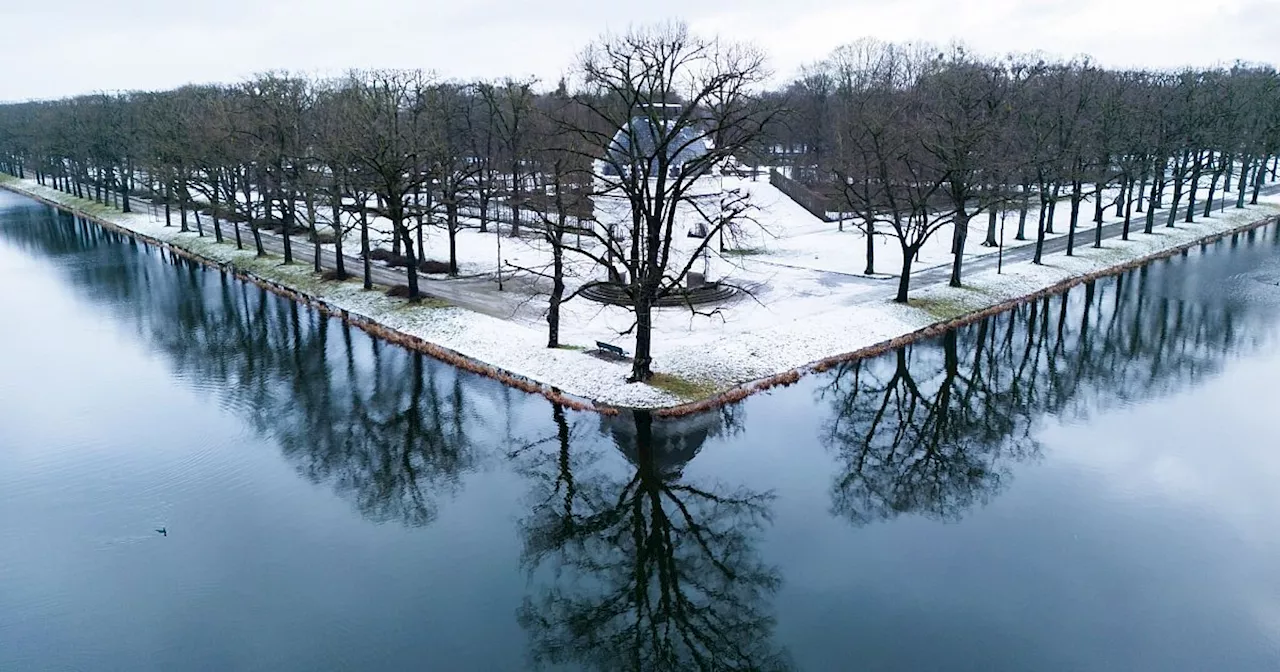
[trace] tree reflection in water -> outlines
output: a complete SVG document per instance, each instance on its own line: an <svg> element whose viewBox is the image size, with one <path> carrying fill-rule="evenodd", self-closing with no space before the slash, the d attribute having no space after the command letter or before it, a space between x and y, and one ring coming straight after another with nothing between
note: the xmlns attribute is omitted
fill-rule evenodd
<svg viewBox="0 0 1280 672"><path fill-rule="evenodd" d="M820 392L832 413L821 433L841 464L831 486L833 511L859 526L908 513L952 521L1007 486L1014 464L1040 455L1035 429L1046 415L1074 422L1111 405L1169 394L1218 371L1231 353L1260 346L1275 336L1271 312L1236 300L1186 299L1186 287L1226 284L1193 274L1230 272L1230 256L1213 263L1183 268L1174 260L1047 298L879 358L848 363L833 371ZM73 285L96 298L173 362L176 375L206 390L275 441L305 477L331 486L371 520L417 526L433 521L439 500L453 491L489 450L509 442L498 418L510 419L513 404L542 409L545 402L361 335L332 319L188 262L171 260L176 277L129 239L65 217L60 222L0 227L6 241L50 255L82 255L63 266ZM781 584L778 570L761 561L755 546L769 519L772 495L688 478L684 470L709 439L738 432L740 407L679 419L659 419L643 412L591 419L551 406L550 439L513 453L513 462L532 485L527 516L520 521L531 588L518 612L536 664L578 664L597 669L785 669L789 658L773 644L770 600ZM1280 226L1267 231L1269 250L1280 240ZM1259 234L1230 242L1254 245Z"/></svg>
<svg viewBox="0 0 1280 672"><path fill-rule="evenodd" d="M62 223L41 227L7 227L3 234L49 253L76 253L106 257L71 266L72 283L92 294L173 363L176 375L211 393L263 434L273 438L302 475L331 486L370 520L417 526L433 521L440 499L450 494L487 451L505 443L501 420L515 402L552 410L552 440L518 456L516 462L533 483L533 506L524 522L524 564L542 578L517 617L529 633L533 659L542 664L575 662L600 669L778 669L786 667L785 655L773 648L769 600L780 584L778 570L761 562L754 545L769 517L770 495L691 481L682 472L709 438L738 431L734 410L679 420L660 420L642 412L612 418L569 414L537 397L509 394L507 388L367 337L317 313L186 261L165 260L176 268L177 278L126 240L91 225Z"/></svg>
<svg viewBox="0 0 1280 672"><path fill-rule="evenodd" d="M534 483L530 514L522 523L526 543L523 558L535 590L519 610L519 622L530 634L532 659L539 665L575 663L600 670L768 670L789 668L786 655L772 645L773 620L767 603L781 583L777 569L761 562L755 549L756 539L769 519L771 494L691 482L682 473L708 438L736 431L739 426L732 410L678 419L658 419L643 411L602 418L595 436L583 436L582 425L570 426L563 410L556 406L552 411L557 430L550 450L522 455L524 470ZM611 473L604 465L607 448L597 448L598 437L607 437L628 462L624 473Z"/></svg>
<svg viewBox="0 0 1280 672"><path fill-rule="evenodd" d="M498 384L369 337L319 313L183 259L174 258L83 221L62 215L59 221L1 228L6 240L51 255L78 254L86 261L65 266L73 284L96 297L173 364L177 376L198 388L214 393L222 405L243 416L262 435L271 437L304 476L318 483L328 483L371 521L423 526L435 518L438 499L455 491L463 474L475 468L481 444L495 445L499 439L471 416L499 417L511 399ZM174 267L163 272L157 258Z"/></svg>
<svg viewBox="0 0 1280 672"><path fill-rule="evenodd" d="M1048 297L874 359L839 365L819 394L829 401L832 414L822 436L837 454L842 468L832 483L832 511L859 526L909 513L945 520L957 520L969 507L986 502L1009 482L1012 464L1041 454L1034 430L1045 416L1076 422L1112 405L1167 395L1218 371L1231 353L1263 342L1274 332L1266 312L1231 300L1184 300L1166 289L1182 281L1168 263L1085 284L1062 295Z"/></svg>

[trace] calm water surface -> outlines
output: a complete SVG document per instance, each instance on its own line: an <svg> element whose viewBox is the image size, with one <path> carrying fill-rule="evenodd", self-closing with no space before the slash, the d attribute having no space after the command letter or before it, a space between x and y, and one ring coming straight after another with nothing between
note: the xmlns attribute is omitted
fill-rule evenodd
<svg viewBox="0 0 1280 672"><path fill-rule="evenodd" d="M669 422L634 413L611 419L572 411L383 343L221 274L179 261L17 196L0 193L0 670L507 670L511 669L1084 670L1278 670L1280 654L1280 229L1268 228L1052 298L877 359L846 365L713 414Z"/></svg>

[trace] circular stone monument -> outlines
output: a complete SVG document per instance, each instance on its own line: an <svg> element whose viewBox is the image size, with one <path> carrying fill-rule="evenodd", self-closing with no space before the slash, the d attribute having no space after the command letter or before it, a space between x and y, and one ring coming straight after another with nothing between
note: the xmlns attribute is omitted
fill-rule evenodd
<svg viewBox="0 0 1280 672"><path fill-rule="evenodd" d="M735 288L715 282L710 282L677 289L657 300L655 306L662 307L701 305L724 302L734 297L739 292ZM606 281L596 281L583 287L581 295L591 300L610 305L631 306L635 303L628 294L626 286L621 283Z"/></svg>

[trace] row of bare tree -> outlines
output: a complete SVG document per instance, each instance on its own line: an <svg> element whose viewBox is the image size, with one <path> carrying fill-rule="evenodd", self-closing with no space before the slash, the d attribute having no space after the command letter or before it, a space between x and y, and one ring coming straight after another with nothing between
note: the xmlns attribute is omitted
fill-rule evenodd
<svg viewBox="0 0 1280 672"><path fill-rule="evenodd" d="M650 378L651 311L660 299L680 288L692 262L672 252L677 208L691 200L690 186L759 138L768 116L755 87L765 76L763 55L746 46L692 36L682 24L666 24L602 38L584 50L573 76L548 93L535 90L533 81L445 82L418 70L358 71L330 80L270 72L238 85L189 86L170 91L88 95L64 100L0 106L0 169L129 211L139 196L164 207L165 216L204 235L207 223L220 243L227 221L236 246L251 244L264 256L263 228L280 232L285 263L294 262L294 235L309 235L317 274L331 264L330 280L345 278L346 237L358 233L365 288L372 288L371 260L380 255L406 270L406 296L419 297L426 226L448 231L448 274L458 274L456 236L463 227L543 238L552 252L545 267L527 270L548 284L549 347L559 345L560 304L574 295L565 284L565 253L577 254L623 287L635 312L634 380ZM628 203L629 221L605 230L595 225L590 195L603 190ZM386 219L392 234L390 254L370 248L371 224ZM709 213L710 239L731 217ZM596 170L600 161L616 164L613 171ZM630 142L614 140L620 128ZM240 239L245 227L253 241Z"/></svg>
<svg viewBox="0 0 1280 672"><path fill-rule="evenodd" d="M392 223L394 255L407 257L410 294L417 295L416 272L422 251L423 225L446 227L453 241L460 213L476 207L484 231L498 215L493 201L500 196L517 212L509 214L512 235L519 235L521 188L554 171L542 169L541 162L553 159L538 142L547 140L554 96L534 97L530 82L510 80L466 84L436 81L419 70L357 71L328 81L270 72L239 85L190 86L170 91L88 95L60 101L27 103L0 107L5 169L19 176L31 171L39 181L104 203L115 202L128 212L138 194L177 210L185 231L191 210L209 214L213 236L222 241L222 221L247 222L259 254L264 254L260 228L281 228L286 264L294 261L290 234L306 228L317 246L324 240L342 250L344 234L358 230L368 285L368 220L381 216ZM451 246L449 272L457 273L456 254ZM339 253L337 275L346 276Z"/></svg>
<svg viewBox="0 0 1280 672"><path fill-rule="evenodd" d="M1000 59L979 58L959 47L941 49L921 44L892 44L865 39L835 50L828 58L808 68L778 96L788 100L788 122L772 129L800 181L829 198L834 209L851 213L865 233L892 235L903 248L899 301L906 301L912 261L928 238L954 222L952 285L959 286L969 220L985 212L989 220L983 245L997 246L997 212L1018 213L1016 239L1036 238L1036 263L1041 261L1045 233L1052 233L1054 208L1060 199L1070 207L1066 254L1074 254L1082 205L1092 199L1095 246L1101 246L1104 209L1114 205L1116 217L1124 217L1124 239L1134 213L1144 214L1143 231L1150 234L1160 208L1167 226L1210 214L1216 197L1222 205L1233 185L1235 208L1256 200L1268 169L1274 180L1280 147L1280 78L1273 67L1238 64L1231 67L1170 72L1106 70L1086 58L1057 62L1038 55L1013 55ZM875 272L874 245L867 235L866 271ZM1039 216L1028 231L1028 213L1038 205Z"/></svg>
<svg viewBox="0 0 1280 672"><path fill-rule="evenodd" d="M265 254L262 229L280 231L285 264L294 261L294 234L307 234L317 273L333 258L331 278L344 278L347 237L357 235L365 288L373 286L371 261L381 253L405 270L406 296L420 296L419 271L439 266L458 274L457 235L464 228L541 237L551 253L545 268L522 269L545 281L550 347L559 346L560 305L580 290L565 283L566 255L574 255L623 288L635 315L634 381L651 378L652 308L681 287L700 251L745 213L742 207L699 208L693 183L738 161L759 162L783 146L795 177L854 217L865 234L867 272L875 272L875 237L890 235L903 249L897 300L906 302L913 262L929 238L952 227L952 284L959 287L970 220L987 215L986 245L997 246L997 214L1017 212L1017 239L1035 238L1038 264L1060 199L1070 207L1066 254L1074 254L1081 210L1092 201L1095 246L1101 246L1104 209L1113 205L1127 236L1135 211L1150 234L1160 208L1167 226L1209 213L1233 191L1235 208L1254 201L1280 153L1280 76L1270 67L1249 66L1170 73L1108 71L1085 60L1055 62L1037 57L980 58L963 50L862 40L840 49L780 90L767 90L764 55L744 45L695 37L678 23L603 37L585 49L571 78L545 93L528 81L453 83L413 70L359 71L331 80L268 73L238 85L190 86L171 91L109 94L0 106L0 169L129 211L140 194L195 231L223 240L226 221L236 245ZM622 226L595 226L594 198L619 197L627 206ZM697 213L706 236L692 255L672 249L687 224L676 212ZM430 226L447 231L448 262L426 263L423 232ZM369 236L376 219L390 223L391 251L372 250Z"/></svg>

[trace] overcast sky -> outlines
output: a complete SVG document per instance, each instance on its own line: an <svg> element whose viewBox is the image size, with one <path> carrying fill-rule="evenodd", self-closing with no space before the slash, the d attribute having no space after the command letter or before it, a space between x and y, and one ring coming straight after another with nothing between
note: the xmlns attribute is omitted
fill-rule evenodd
<svg viewBox="0 0 1280 672"><path fill-rule="evenodd" d="M516 0L77 0L0 0L0 25L4 25L7 66L0 67L0 100L56 97L99 90L168 88L191 82L235 82L263 70L282 69L328 74L352 67L417 67L458 78L532 75L553 84L587 42L606 31L671 18L685 19L695 31L756 42L770 53L772 68L780 79L842 44L866 35L885 40L962 41L983 54L1038 50L1060 55L1089 54L1104 65L1171 68L1244 60L1280 64L1280 0L698 0L649 0L627 3L605 0L523 2Z"/></svg>

